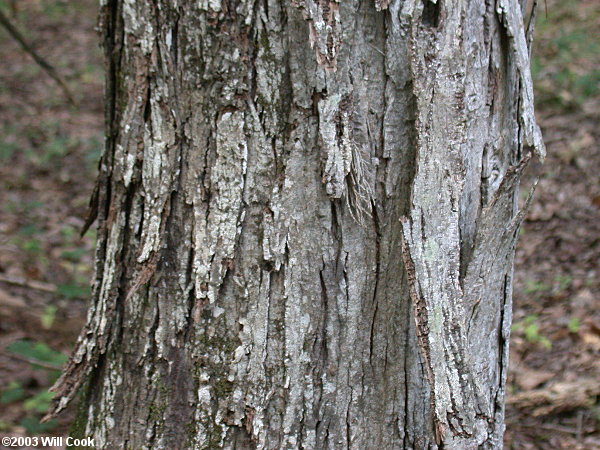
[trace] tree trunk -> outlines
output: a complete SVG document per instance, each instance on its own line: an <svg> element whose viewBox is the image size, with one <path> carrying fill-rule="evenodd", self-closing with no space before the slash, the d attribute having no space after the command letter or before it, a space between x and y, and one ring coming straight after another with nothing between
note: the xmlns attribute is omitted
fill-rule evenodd
<svg viewBox="0 0 600 450"><path fill-rule="evenodd" d="M56 384L56 413L84 386L76 434L95 438L97 448L373 449L500 448L502 443L513 255L522 214L516 204L520 174L532 154L543 158L543 145L533 114L527 33L519 0L343 0L104 0L101 14L107 65L106 115L107 139L90 218L99 217L96 274L88 321L62 379Z"/></svg>

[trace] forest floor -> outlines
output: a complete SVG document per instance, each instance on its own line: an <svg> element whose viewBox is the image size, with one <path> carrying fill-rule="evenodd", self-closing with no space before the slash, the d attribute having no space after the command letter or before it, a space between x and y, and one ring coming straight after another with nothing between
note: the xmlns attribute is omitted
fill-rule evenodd
<svg viewBox="0 0 600 450"><path fill-rule="evenodd" d="M61 72L76 99L76 107L69 104L59 86L0 28L0 244L0 436L65 435L75 412L71 409L57 420L42 425L39 420L48 407L51 396L47 390L56 377L79 332L86 314L95 237L93 230L79 237L103 141L102 83L103 72L96 28L97 0L0 0L0 8L16 24L33 47ZM548 152L531 210L523 228L515 264L514 309L508 389L506 449L600 449L600 126L600 42L591 40L600 28L600 3L594 0L548 0L546 14L543 1L538 16L533 63L538 117L543 130Z"/></svg>

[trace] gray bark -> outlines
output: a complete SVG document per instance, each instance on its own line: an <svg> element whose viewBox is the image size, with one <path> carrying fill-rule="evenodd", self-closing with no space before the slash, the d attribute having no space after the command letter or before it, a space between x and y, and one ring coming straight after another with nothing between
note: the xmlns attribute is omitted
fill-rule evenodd
<svg viewBox="0 0 600 450"><path fill-rule="evenodd" d="M99 217L96 274L88 321L56 390L56 413L84 386L76 434L95 437L97 448L423 449L428 448L500 448L502 444L505 385L511 308L512 260L522 214L515 200L522 171L531 156L543 158L543 144L534 118L528 49L522 9L516 0L459 1L375 0L104 0L101 14L107 65L107 142L89 218Z"/></svg>

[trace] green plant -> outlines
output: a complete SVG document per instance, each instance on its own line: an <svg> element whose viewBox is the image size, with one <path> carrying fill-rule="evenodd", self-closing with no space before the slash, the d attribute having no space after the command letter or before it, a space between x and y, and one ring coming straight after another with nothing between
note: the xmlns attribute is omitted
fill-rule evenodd
<svg viewBox="0 0 600 450"><path fill-rule="evenodd" d="M18 150L18 146L13 142L12 142L4 140L0 142L0 161L6 161L12 158L12 157L16 152Z"/></svg>
<svg viewBox="0 0 600 450"><path fill-rule="evenodd" d="M97 170L98 164L102 153L103 145L101 141L96 137L91 137L88 141L84 143L84 156L86 164L89 170L93 171Z"/></svg>
<svg viewBox="0 0 600 450"><path fill-rule="evenodd" d="M61 234L66 240L70 241L77 237L77 232L74 227L73 227L69 225L64 225L60 230Z"/></svg>
<svg viewBox="0 0 600 450"><path fill-rule="evenodd" d="M63 251L61 254L62 257L73 262L77 262L80 261L81 257L85 255L87 253L87 249L83 248L75 248L77 249Z"/></svg>
<svg viewBox="0 0 600 450"><path fill-rule="evenodd" d="M57 21L71 11L71 7L70 2L55 2L57 1L47 2L47 1L42 3L42 14L43 14L53 21Z"/></svg>
<svg viewBox="0 0 600 450"><path fill-rule="evenodd" d="M34 201L23 202L23 207L25 212L29 213L39 208L44 206L44 203L40 201L34 200Z"/></svg>
<svg viewBox="0 0 600 450"><path fill-rule="evenodd" d="M52 419L45 423L41 423L39 418L37 416L28 416L22 419L19 424L31 435L36 435L49 432L53 430L57 427L58 423L56 420Z"/></svg>
<svg viewBox="0 0 600 450"><path fill-rule="evenodd" d="M55 320L58 309L55 305L47 305L40 319L43 328L48 329L52 328L52 326Z"/></svg>
<svg viewBox="0 0 600 450"><path fill-rule="evenodd" d="M575 317L572 317L569 321L567 326L570 332L572 333L576 333L580 330L581 324L579 318Z"/></svg>
<svg viewBox="0 0 600 450"><path fill-rule="evenodd" d="M38 225L32 224L29 224L25 225L19 229L19 234L23 236L31 237L34 236L43 232L44 231L37 226Z"/></svg>
<svg viewBox="0 0 600 450"><path fill-rule="evenodd" d="M554 290L558 293L562 292L568 289L571 285L573 281L573 277L569 275L560 275L554 278L554 280L557 285Z"/></svg>
<svg viewBox="0 0 600 450"><path fill-rule="evenodd" d="M37 166L44 167L50 166L55 167L61 166L63 158L76 144L73 140L59 135L54 135L45 139L45 144L40 148L35 151L26 151L26 154L30 162Z"/></svg>
<svg viewBox="0 0 600 450"><path fill-rule="evenodd" d="M26 239L20 241L19 246L23 250L28 253L35 255L40 254L42 250L42 242L38 239Z"/></svg>
<svg viewBox="0 0 600 450"><path fill-rule="evenodd" d="M547 291L551 288L550 287L542 282L536 281L538 280L529 279L525 281L524 293L527 294L532 294Z"/></svg>
<svg viewBox="0 0 600 450"><path fill-rule="evenodd" d="M72 299L79 298L86 298L90 296L91 292L89 286L80 284L75 282L68 283L57 285L57 293L61 295L66 298Z"/></svg>
<svg viewBox="0 0 600 450"><path fill-rule="evenodd" d="M43 247L42 241L34 237L44 232L36 224L26 224L18 230L17 236L10 240L11 242L25 252L31 255L38 255L42 253Z"/></svg>
<svg viewBox="0 0 600 450"><path fill-rule="evenodd" d="M0 396L0 403L5 404L11 403L20 400L26 396L25 391L20 382L15 381L11 381L6 388L1 391Z"/></svg>
<svg viewBox="0 0 600 450"><path fill-rule="evenodd" d="M45 368L47 371L47 367L40 366L36 366L35 361L56 366L57 370L65 363L67 359L66 355L51 348L46 344L42 342L23 340L18 340L13 342L6 347L8 351L12 352L21 356L28 358L35 367Z"/></svg>
<svg viewBox="0 0 600 450"><path fill-rule="evenodd" d="M53 420L45 423L40 422L41 416L47 412L54 394L45 389L28 394L20 382L16 381L11 381L6 388L0 392L0 403L7 404L23 400L23 410L30 412L18 423L30 434L38 434L51 431L57 426L57 422ZM53 383L60 374L59 367L65 363L67 358L64 354L53 349L43 342L24 340L17 340L6 346L7 350L23 357L31 363L34 368L49 372L49 383Z"/></svg>
<svg viewBox="0 0 600 450"><path fill-rule="evenodd" d="M45 413L51 405L51 401L55 394L51 392L47 391L41 391L24 401L24 409L30 411L35 411L39 413Z"/></svg>
<svg viewBox="0 0 600 450"><path fill-rule="evenodd" d="M554 5L548 16L544 14L538 15L536 33L538 37L532 60L532 74L536 91L536 99L539 104L553 105L570 109L579 108L587 99L600 94L600 72L597 68L600 45L589 37L596 29L599 9L591 5L575 8L574 2L564 1ZM575 10L586 11L582 16L574 15Z"/></svg>
<svg viewBox="0 0 600 450"><path fill-rule="evenodd" d="M539 319L537 315L528 315L522 320L513 324L512 329L515 332L521 333L527 341L534 344L538 344L547 350L552 349L552 342L545 336L540 333Z"/></svg>
<svg viewBox="0 0 600 450"><path fill-rule="evenodd" d="M2 138L0 141L0 161L5 161L10 159L17 151L19 147L16 142L16 137L19 133L17 129L14 125L6 124L2 126Z"/></svg>

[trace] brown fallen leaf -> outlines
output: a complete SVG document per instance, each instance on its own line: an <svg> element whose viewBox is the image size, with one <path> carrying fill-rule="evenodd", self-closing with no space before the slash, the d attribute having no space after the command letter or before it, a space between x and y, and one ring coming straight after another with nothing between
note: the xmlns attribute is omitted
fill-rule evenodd
<svg viewBox="0 0 600 450"><path fill-rule="evenodd" d="M520 390L527 391L535 388L552 379L556 375L553 373L548 371L538 370L532 369L525 366L520 366L515 375L515 382Z"/></svg>
<svg viewBox="0 0 600 450"><path fill-rule="evenodd" d="M556 383L546 388L533 390L519 393L508 397L507 403L513 405L522 410L527 410L529 415L535 417L553 414L559 412L575 410L581 408L588 408L593 401L594 397L600 394L600 379L581 379L574 382L566 382Z"/></svg>
<svg viewBox="0 0 600 450"><path fill-rule="evenodd" d="M581 338L584 343L592 348L597 351L600 351L600 336L599 336L595 333L587 331L588 332L581 332L580 334Z"/></svg>

